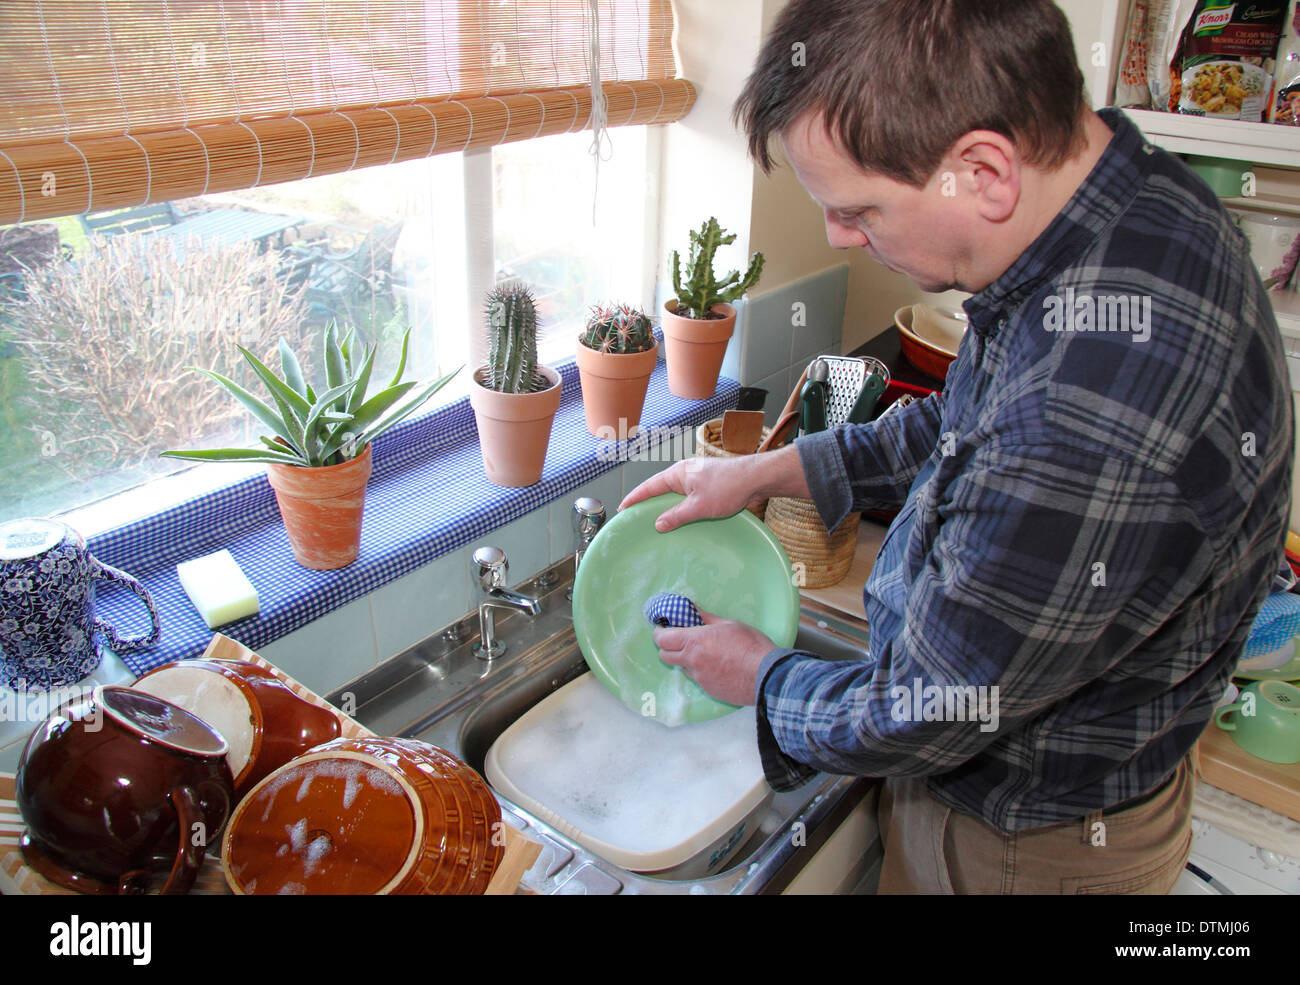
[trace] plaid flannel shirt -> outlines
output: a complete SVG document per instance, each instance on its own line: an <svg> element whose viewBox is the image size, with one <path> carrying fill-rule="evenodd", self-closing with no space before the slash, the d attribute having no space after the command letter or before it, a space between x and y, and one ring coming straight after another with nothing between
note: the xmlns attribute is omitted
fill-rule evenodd
<svg viewBox="0 0 1300 985"><path fill-rule="evenodd" d="M922 775L936 799L1007 832L1060 822L1143 795L1169 775L1200 735L1226 685L1282 553L1293 452L1292 403L1278 327L1244 240L1210 190L1177 159L1149 145L1121 111L1102 111L1115 135L1091 174L1051 225L998 280L965 303L970 324L943 391L869 426L843 426L796 442L817 509L830 529L851 511L900 505L863 592L872 641L865 661L832 662L783 648L767 655L756 687L760 751L769 781L778 791L799 785L817 770L867 776ZM971 698L981 686L998 715L979 717ZM1132 322L1120 327L1118 297L1130 299Z"/></svg>

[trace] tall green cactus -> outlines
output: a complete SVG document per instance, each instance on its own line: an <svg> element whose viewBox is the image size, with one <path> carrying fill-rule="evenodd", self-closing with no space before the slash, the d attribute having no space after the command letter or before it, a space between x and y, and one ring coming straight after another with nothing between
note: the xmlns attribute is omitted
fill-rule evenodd
<svg viewBox="0 0 1300 985"><path fill-rule="evenodd" d="M486 312L489 340L489 387L495 391L515 394L535 392L547 388L548 382L537 370L537 322L535 301L530 289L522 283L508 282L494 286L486 295Z"/></svg>
<svg viewBox="0 0 1300 985"><path fill-rule="evenodd" d="M713 268L714 256L719 247L733 243L737 235L725 233L715 217L710 217L699 230L690 232L690 248L686 271L686 280L683 285L679 253L675 250L670 255L674 291L677 299L677 313L685 317L705 318L713 304L729 303L741 297L758 282L764 263L763 253L755 252L743 277L735 270L730 271L722 281L717 281Z"/></svg>

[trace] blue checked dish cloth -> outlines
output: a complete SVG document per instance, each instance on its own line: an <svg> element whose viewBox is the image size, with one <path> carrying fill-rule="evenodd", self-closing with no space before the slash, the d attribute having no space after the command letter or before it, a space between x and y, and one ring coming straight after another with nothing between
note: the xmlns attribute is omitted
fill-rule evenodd
<svg viewBox="0 0 1300 985"><path fill-rule="evenodd" d="M644 604L643 613L648 621L654 626L680 628L703 626L704 623L695 604L685 596L666 592L654 595Z"/></svg>

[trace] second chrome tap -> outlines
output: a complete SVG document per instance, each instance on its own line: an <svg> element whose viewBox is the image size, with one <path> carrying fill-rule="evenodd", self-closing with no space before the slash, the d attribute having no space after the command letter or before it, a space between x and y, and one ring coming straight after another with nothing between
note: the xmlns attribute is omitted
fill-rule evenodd
<svg viewBox="0 0 1300 985"><path fill-rule="evenodd" d="M480 639L474 646L474 651L480 659L489 660L505 652L505 644L496 638L494 610L498 608L518 610L533 616L540 614L541 608L539 599L507 589L509 567L508 558L500 548L486 546L476 549L471 560L479 588L479 606Z"/></svg>

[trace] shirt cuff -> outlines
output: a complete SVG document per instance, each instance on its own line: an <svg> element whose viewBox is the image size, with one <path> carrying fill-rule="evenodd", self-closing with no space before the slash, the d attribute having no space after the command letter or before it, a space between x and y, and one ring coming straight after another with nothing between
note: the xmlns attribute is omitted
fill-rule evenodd
<svg viewBox="0 0 1300 985"><path fill-rule="evenodd" d="M780 748L768 719L765 694L765 685L768 677L778 664L791 657L811 657L804 652L785 648L776 648L767 655L761 664L757 675L755 696L758 748L766 780L775 791L784 792L798 788L817 775L819 771L787 756Z"/></svg>
<svg viewBox="0 0 1300 985"><path fill-rule="evenodd" d="M795 443L813 502L827 530L834 531L852 510L853 494L839 434L842 424L834 429L815 433L798 438Z"/></svg>

